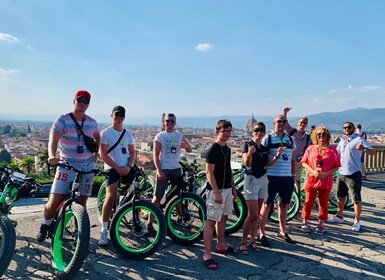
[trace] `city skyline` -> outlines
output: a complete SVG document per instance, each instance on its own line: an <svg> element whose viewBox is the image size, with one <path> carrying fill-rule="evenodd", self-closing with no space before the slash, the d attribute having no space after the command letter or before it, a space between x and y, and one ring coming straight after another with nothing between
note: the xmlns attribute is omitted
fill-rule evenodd
<svg viewBox="0 0 385 280"><path fill-rule="evenodd" d="M129 116L136 117L158 116L163 112L173 112L178 116L267 115L274 115L286 106L293 107L292 116L316 114L322 112L338 112L359 107L370 108L385 108L384 60L385 28L382 13L385 7L385 2L377 0L363 3L358 1L272 1L268 2L250 1L225 2L203 1L186 2L176 1L83 1L79 2L45 1L6 1L0 1L0 98L6 102L0 113L32 115L43 114L56 116L72 110L72 98L78 89L88 89L92 95L89 115L108 116L115 105L125 106Z"/></svg>

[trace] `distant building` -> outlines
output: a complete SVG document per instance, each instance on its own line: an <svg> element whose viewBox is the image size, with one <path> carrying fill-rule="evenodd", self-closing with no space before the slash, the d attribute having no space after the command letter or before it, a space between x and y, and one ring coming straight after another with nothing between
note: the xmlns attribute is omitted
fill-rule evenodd
<svg viewBox="0 0 385 280"><path fill-rule="evenodd" d="M252 114L250 119L245 123L245 126L244 131L245 135L250 135L254 125L257 121L254 117L254 115Z"/></svg>

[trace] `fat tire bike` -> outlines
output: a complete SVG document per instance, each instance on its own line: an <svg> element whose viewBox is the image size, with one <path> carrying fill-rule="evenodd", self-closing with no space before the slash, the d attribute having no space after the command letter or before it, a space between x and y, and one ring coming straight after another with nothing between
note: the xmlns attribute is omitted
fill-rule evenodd
<svg viewBox="0 0 385 280"><path fill-rule="evenodd" d="M48 233L48 237L52 239L51 246L52 265L56 276L61 279L67 279L72 278L81 267L87 256L90 237L90 226L89 217L85 208L79 203L78 198L80 194L78 189L89 182L81 182L81 177L88 174L101 175L107 176L107 174L95 169L88 171L79 170L67 163L59 163L58 166L65 168L76 173L74 181L72 182L68 193L66 197L60 205L58 210L50 226Z"/></svg>
<svg viewBox="0 0 385 280"><path fill-rule="evenodd" d="M166 233L166 224L164 214L156 205L149 201L142 195L144 190L151 189L152 183L147 177L143 170L134 165L135 171L135 176L134 181L130 184L120 184L118 190L118 194L112 209L110 217L109 226L110 239L114 247L123 258L140 260L148 257L154 254L164 242ZM98 215L100 221L102 222L102 210L106 194L107 182L105 180L99 190L97 203ZM155 232L148 232L147 220L150 214L154 218L152 225Z"/></svg>
<svg viewBox="0 0 385 280"><path fill-rule="evenodd" d="M248 209L246 201L242 193L243 189L244 173L244 169L235 169L233 171L234 183L236 187L237 191L236 190L237 195L233 203L233 210L232 214L228 216L226 224L225 233L226 236L235 233L242 228L245 220L248 214ZM200 171L196 176L196 182L200 183L196 189L196 193L206 200L207 180L206 175L204 171Z"/></svg>
<svg viewBox="0 0 385 280"><path fill-rule="evenodd" d="M160 208L165 214L167 229L167 235L176 243L182 245L191 245L202 239L206 217L206 212L207 210L205 202L200 196L193 192L195 179L195 173L190 165L184 162L180 162L183 174L183 179L185 183L181 189L177 187L175 180L171 179L164 196L161 201ZM148 190L145 194L147 198L153 195L153 190Z"/></svg>
<svg viewBox="0 0 385 280"><path fill-rule="evenodd" d="M0 214L0 270L0 277L3 277L2 276L7 269L12 259L15 250L16 240L16 235L14 226L11 221L8 217L3 215L4 214Z"/></svg>

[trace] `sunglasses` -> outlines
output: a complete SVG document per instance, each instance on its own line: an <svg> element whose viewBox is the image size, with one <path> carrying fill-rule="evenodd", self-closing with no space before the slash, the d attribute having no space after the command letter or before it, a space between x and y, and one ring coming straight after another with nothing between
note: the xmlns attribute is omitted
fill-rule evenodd
<svg viewBox="0 0 385 280"><path fill-rule="evenodd" d="M264 133L265 131L265 129L263 128L255 128L254 127L253 132L257 133L258 132Z"/></svg>
<svg viewBox="0 0 385 280"><path fill-rule="evenodd" d="M303 124L307 125L309 123L305 122L300 122L300 124Z"/></svg>
<svg viewBox="0 0 385 280"><path fill-rule="evenodd" d="M344 126L343 129L352 129L354 127L350 126Z"/></svg>
<svg viewBox="0 0 385 280"><path fill-rule="evenodd" d="M88 105L89 104L89 100L87 98L81 97L75 100L79 103Z"/></svg>
<svg viewBox="0 0 385 280"><path fill-rule="evenodd" d="M171 124L175 123L175 120L166 120L164 121L168 124L171 123Z"/></svg>
<svg viewBox="0 0 385 280"><path fill-rule="evenodd" d="M232 129L221 129L223 130L219 130L219 132L227 133L231 133L232 131Z"/></svg>
<svg viewBox="0 0 385 280"><path fill-rule="evenodd" d="M289 122L286 120L277 120L276 123L281 124Z"/></svg>
<svg viewBox="0 0 385 280"><path fill-rule="evenodd" d="M125 114L118 112L117 111L114 115L116 116L114 117L125 117Z"/></svg>
<svg viewBox="0 0 385 280"><path fill-rule="evenodd" d="M325 132L321 133L317 133L317 137L321 137L319 136L326 137L327 135L327 133Z"/></svg>
<svg viewBox="0 0 385 280"><path fill-rule="evenodd" d="M317 166L322 167L323 163L323 161L322 160L318 160L317 162Z"/></svg>

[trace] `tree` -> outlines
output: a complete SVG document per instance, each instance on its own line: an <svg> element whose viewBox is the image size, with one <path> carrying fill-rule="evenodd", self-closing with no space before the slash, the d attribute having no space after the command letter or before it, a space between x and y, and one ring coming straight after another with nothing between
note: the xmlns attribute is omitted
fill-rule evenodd
<svg viewBox="0 0 385 280"><path fill-rule="evenodd" d="M6 165L6 167L14 171L15 171L19 172L20 170L19 165L15 162L10 162L10 163Z"/></svg>
<svg viewBox="0 0 385 280"><path fill-rule="evenodd" d="M3 149L0 153L0 163L5 163L7 164L11 162L12 158L11 159L11 154L5 149Z"/></svg>
<svg viewBox="0 0 385 280"><path fill-rule="evenodd" d="M29 156L28 156L24 158L23 159L20 165L22 168L26 168L27 170L27 174L31 174L30 173L32 170L34 166L35 162L33 157Z"/></svg>
<svg viewBox="0 0 385 280"><path fill-rule="evenodd" d="M44 149L40 155L39 156L39 166L43 171L46 167L47 169L47 173L49 177L50 175L50 166L48 162L48 157L49 159L48 153L48 149Z"/></svg>

